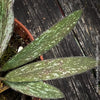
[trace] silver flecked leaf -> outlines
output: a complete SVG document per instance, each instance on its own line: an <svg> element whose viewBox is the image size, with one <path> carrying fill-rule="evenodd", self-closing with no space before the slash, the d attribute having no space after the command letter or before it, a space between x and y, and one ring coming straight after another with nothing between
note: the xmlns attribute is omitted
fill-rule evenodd
<svg viewBox="0 0 100 100"><path fill-rule="evenodd" d="M36 40L31 43L20 52L11 59L2 67L2 71L4 71L15 68L16 67L17 67L26 63L33 60L39 56L45 53L46 53L46 51L51 49L51 48L59 43L66 35L67 34L71 31L76 24L80 17L82 13L82 10L78 10L74 12L67 17L66 17L60 21L52 27L46 31L39 37Z"/></svg>
<svg viewBox="0 0 100 100"><path fill-rule="evenodd" d="M62 92L58 89L51 85L45 83L41 81L42 82L37 82L23 83L17 83L7 82L6 80L6 84L7 84L13 89L27 95L41 98L48 99L52 99L63 98L64 96Z"/></svg>
<svg viewBox="0 0 100 100"><path fill-rule="evenodd" d="M13 1L11 0L0 0L0 57L1 57L3 53L7 46L12 34L13 28L14 19L13 10Z"/></svg>
<svg viewBox="0 0 100 100"><path fill-rule="evenodd" d="M16 82L29 82L34 81L49 80L59 78L68 77L73 75L82 73L91 69L95 67L95 64L96 62L94 58L86 57L67 57L69 58L64 58L52 59L41 61L34 63L29 64L17 69L12 71L7 74L5 78L6 78L7 81Z"/></svg>

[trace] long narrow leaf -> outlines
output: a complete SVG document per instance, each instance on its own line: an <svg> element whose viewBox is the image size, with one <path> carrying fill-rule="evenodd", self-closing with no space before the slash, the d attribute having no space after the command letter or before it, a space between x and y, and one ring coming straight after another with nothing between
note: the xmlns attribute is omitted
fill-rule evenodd
<svg viewBox="0 0 100 100"><path fill-rule="evenodd" d="M62 92L58 89L48 84L41 82L37 82L33 83L35 82L27 83L18 83L6 82L11 88L24 94L31 96L40 97L38 98L52 99L63 98L64 96Z"/></svg>
<svg viewBox="0 0 100 100"><path fill-rule="evenodd" d="M79 11L76 11L71 14L67 17L63 19L55 25L48 30L46 31L38 38L26 47L20 52L18 52L20 53L16 55L3 66L2 71L4 71L17 67L26 63L33 60L44 53L48 50L50 49L61 41L66 35L67 34L71 31L76 24L81 15L82 11L81 10L77 10Z"/></svg>
<svg viewBox="0 0 100 100"><path fill-rule="evenodd" d="M1 57L3 53L7 46L12 34L11 34L13 30L14 17L13 12L13 7L12 9L13 5L13 0L0 0L0 57Z"/></svg>
<svg viewBox="0 0 100 100"><path fill-rule="evenodd" d="M41 61L35 63L29 64L25 66L22 67L10 72L11 73L8 73L6 77L5 76L6 80L14 82L26 82L45 80L49 80L59 78L67 77L77 74L79 74L95 67L95 61L96 63L95 59L87 57L70 57L68 58L61 58L52 60L51 58L51 60L47 60Z"/></svg>

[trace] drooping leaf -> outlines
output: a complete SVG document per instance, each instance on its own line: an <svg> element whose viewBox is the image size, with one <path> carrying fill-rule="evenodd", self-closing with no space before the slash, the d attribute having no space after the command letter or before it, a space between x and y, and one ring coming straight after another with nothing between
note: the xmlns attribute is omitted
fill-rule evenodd
<svg viewBox="0 0 100 100"><path fill-rule="evenodd" d="M42 82L37 82L23 83L18 83L8 82L6 81L7 84L13 89L27 95L36 97L48 99L48 98L52 99L63 98L64 96L62 92L58 89L52 86L41 81Z"/></svg>
<svg viewBox="0 0 100 100"><path fill-rule="evenodd" d="M78 10L74 12L67 17L66 17L60 21L48 30L46 31L39 37L34 41L31 43L20 52L16 55L3 66L2 71L4 71L15 68L16 67L17 67L26 63L33 60L39 56L43 54L48 50L50 49L61 41L66 35L67 34L71 31L76 24L81 15L82 11L80 10Z"/></svg>
<svg viewBox="0 0 100 100"><path fill-rule="evenodd" d="M79 74L95 67L95 61L96 63L95 59L87 57L70 57L66 58L62 58L47 60L41 61L34 63L32 63L17 69L12 71L6 75L8 76L4 77L6 78L6 80L14 82L26 82L33 81L48 80L59 78L67 77L77 74Z"/></svg>
<svg viewBox="0 0 100 100"><path fill-rule="evenodd" d="M12 34L11 34L13 30L14 17L13 12L13 0L0 0L0 57L1 57L3 53L7 46Z"/></svg>

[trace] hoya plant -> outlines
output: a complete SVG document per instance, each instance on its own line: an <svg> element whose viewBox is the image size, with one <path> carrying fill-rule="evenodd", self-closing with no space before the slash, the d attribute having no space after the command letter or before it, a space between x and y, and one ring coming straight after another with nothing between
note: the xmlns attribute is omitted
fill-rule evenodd
<svg viewBox="0 0 100 100"><path fill-rule="evenodd" d="M22 93L27 95L36 97L48 99L48 98L53 99L62 98L65 96L64 95L60 90L55 87L44 82L46 80L52 80L61 78L68 77L73 75L82 73L95 67L95 60L94 58L86 57L67 57L63 58L51 59L41 61L33 62L32 61L41 55L45 53L60 42L74 27L79 19L82 13L82 10L77 10L68 16L64 18L56 24L46 31L42 33L39 37L25 47L25 48L10 59L2 66L0 68L0 72L5 72L5 71L9 72L3 77L0 77L0 81L1 81L8 86L14 90ZM12 0L0 0L0 56L1 58L9 42L11 35L12 32L13 34L13 27L14 19L12 6L13 4Z"/></svg>

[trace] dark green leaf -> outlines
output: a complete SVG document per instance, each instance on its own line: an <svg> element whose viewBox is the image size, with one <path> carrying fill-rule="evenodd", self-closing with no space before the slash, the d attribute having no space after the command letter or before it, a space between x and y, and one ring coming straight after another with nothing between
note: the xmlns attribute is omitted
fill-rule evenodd
<svg viewBox="0 0 100 100"><path fill-rule="evenodd" d="M13 7L12 9L13 5L13 0L0 0L0 57L1 57L3 53L7 46L12 34L11 34L13 30L14 17L13 12Z"/></svg>
<svg viewBox="0 0 100 100"><path fill-rule="evenodd" d="M58 89L48 84L41 82L37 82L33 83L35 82L27 83L18 83L6 82L11 88L24 94L31 96L35 96L36 97L48 99L48 98L52 99L63 98L64 96L62 92Z"/></svg>
<svg viewBox="0 0 100 100"><path fill-rule="evenodd" d="M10 74L9 72L5 78L9 81L16 82L26 82L33 81L48 80L59 78L67 77L77 74L79 74L95 67L95 61L96 63L95 59L87 57L71 57L67 58L62 58L51 60L53 59L49 60L39 61L40 62L32 63L22 67L10 72Z"/></svg>
<svg viewBox="0 0 100 100"><path fill-rule="evenodd" d="M44 53L48 50L50 49L61 41L66 35L67 34L71 31L76 24L81 15L82 11L81 10L77 10L79 11L76 11L71 14L67 17L63 19L55 25L48 30L44 32L41 36L31 43L20 52L16 55L3 66L2 71L4 71L17 67L26 63L33 60Z"/></svg>

